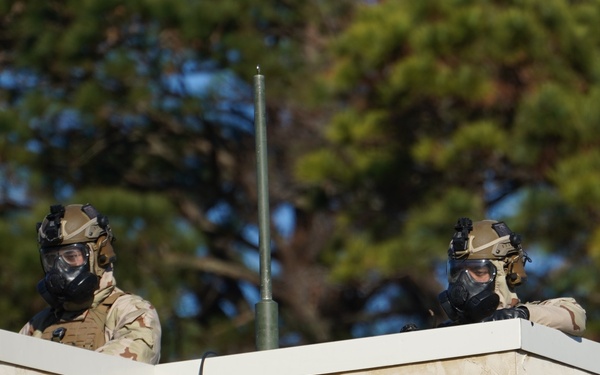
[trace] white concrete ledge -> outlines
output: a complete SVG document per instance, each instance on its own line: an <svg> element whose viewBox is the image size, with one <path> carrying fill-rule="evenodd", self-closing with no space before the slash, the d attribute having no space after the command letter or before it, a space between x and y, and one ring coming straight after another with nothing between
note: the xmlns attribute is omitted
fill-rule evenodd
<svg viewBox="0 0 600 375"><path fill-rule="evenodd" d="M558 361L566 365L594 373L600 373L600 344L584 339L575 339L559 331L518 319L500 321L409 332L357 339L219 357L207 357L204 366L204 374L234 374L243 369L243 373L249 375L298 375L337 374L369 369L375 369L464 357L470 357L502 352L524 350L553 361ZM200 366L200 359L175 363L158 365L156 373L161 375L176 374L186 375L197 374ZM561 374L565 371L558 368L556 374Z"/></svg>
<svg viewBox="0 0 600 375"><path fill-rule="evenodd" d="M94 374L121 374L144 375L153 374L154 366L96 352L56 343L11 332L0 330L0 364L4 364L0 370L0 374L13 374L6 369L11 365L22 372L13 372L17 374L27 374L26 370L36 370L43 373L71 375Z"/></svg>
<svg viewBox="0 0 600 375"><path fill-rule="evenodd" d="M204 375L228 374L271 375L363 374L393 374L426 372L439 374L456 373L466 373L471 366L494 373L519 374L531 373L558 374L600 374L600 343L569 336L559 331L523 320L509 320L417 331L326 343L206 358L203 370ZM28 373L87 374L194 375L199 374L201 359L161 364L154 366L32 338L0 330L0 374L26 374L25 370L35 371ZM8 372L11 366L15 368L15 372Z"/></svg>

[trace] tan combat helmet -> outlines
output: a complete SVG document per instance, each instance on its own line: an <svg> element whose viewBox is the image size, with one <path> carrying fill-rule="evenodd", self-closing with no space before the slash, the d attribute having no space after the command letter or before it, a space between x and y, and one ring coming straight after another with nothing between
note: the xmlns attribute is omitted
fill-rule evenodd
<svg viewBox="0 0 600 375"><path fill-rule="evenodd" d="M50 206L50 212L37 227L38 243L41 248L60 246L78 243L85 243L95 255L90 260L92 264L92 269L98 276L102 275L106 267L116 260L116 255L112 246L114 239L107 217L101 214L90 204L72 204L67 206L59 205Z"/></svg>
<svg viewBox="0 0 600 375"><path fill-rule="evenodd" d="M450 244L448 254L451 259L486 259L504 262L504 268L506 272L508 285L512 288L521 284L526 280L526 274L524 268L526 262L531 260L523 250L521 244L521 236L511 231L505 223L493 220L485 220L474 222L467 218L460 218L455 227L456 231Z"/></svg>

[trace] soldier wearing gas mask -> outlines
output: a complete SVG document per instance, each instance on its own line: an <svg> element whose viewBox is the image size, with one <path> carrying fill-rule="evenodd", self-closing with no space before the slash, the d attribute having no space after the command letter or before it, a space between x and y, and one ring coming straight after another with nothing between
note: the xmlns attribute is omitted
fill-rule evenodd
<svg viewBox="0 0 600 375"><path fill-rule="evenodd" d="M113 271L116 255L113 247L114 237L107 218L90 205L73 204L67 206L57 205L51 206L50 212L37 227L37 233L41 263L45 277L38 282L37 289L49 306L36 315L22 328L19 333L143 362L155 364L159 362L161 343L161 327L157 313L151 304L140 297L117 289Z"/></svg>
<svg viewBox="0 0 600 375"><path fill-rule="evenodd" d="M441 325L465 324L486 321L520 318L551 327L572 335L581 336L585 330L586 312L573 298L557 298L539 302L522 303L514 290L526 280L525 265L530 259L523 250L520 236L510 230L505 223L492 220L486 220L474 222L467 218L460 218L457 223L448 251L448 288L437 297L450 321Z"/></svg>

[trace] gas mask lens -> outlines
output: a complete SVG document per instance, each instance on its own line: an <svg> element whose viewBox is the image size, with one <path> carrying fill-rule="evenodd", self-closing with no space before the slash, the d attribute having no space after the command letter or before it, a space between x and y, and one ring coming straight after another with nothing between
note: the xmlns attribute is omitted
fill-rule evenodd
<svg viewBox="0 0 600 375"><path fill-rule="evenodd" d="M487 284L495 280L496 272L496 268L490 261L485 259L479 260L468 260L451 259L448 263L448 279L450 283L456 283L461 274L465 274L471 282L482 284Z"/></svg>
<svg viewBox="0 0 600 375"><path fill-rule="evenodd" d="M70 244L72 245L42 248L41 251L41 258L44 271L47 273L52 270L63 271L60 273L68 273L74 269L78 269L87 264L89 256L88 248L84 244Z"/></svg>

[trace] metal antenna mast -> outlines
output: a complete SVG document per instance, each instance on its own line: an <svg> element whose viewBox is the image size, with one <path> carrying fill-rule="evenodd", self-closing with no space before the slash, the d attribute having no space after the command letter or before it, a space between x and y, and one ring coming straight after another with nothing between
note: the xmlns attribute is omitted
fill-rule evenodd
<svg viewBox="0 0 600 375"><path fill-rule="evenodd" d="M260 67L257 65L257 73L254 77L254 120L255 124L257 180L259 235L260 269L260 289L261 299L256 305L255 317L256 331L256 345L258 350L274 349L279 347L278 334L278 305L272 298L271 271L270 228L270 219L268 187L268 172L267 151L264 76L260 74Z"/></svg>

